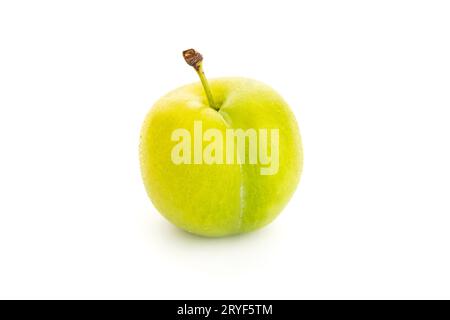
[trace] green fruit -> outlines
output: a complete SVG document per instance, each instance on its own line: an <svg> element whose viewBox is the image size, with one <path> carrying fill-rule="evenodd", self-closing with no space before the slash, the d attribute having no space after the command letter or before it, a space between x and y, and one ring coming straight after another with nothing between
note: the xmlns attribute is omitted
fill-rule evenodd
<svg viewBox="0 0 450 320"><path fill-rule="evenodd" d="M161 214L176 226L194 234L211 237L217 237L253 231L266 225L273 221L290 199L298 183L302 167L303 156L299 131L293 114L284 100L270 87L258 81L242 78L218 78L207 82L203 73L201 61L198 57L192 64L199 73L202 83L189 84L174 90L157 101L147 116L142 129L140 147L140 157L143 180L150 199ZM228 135L234 129L243 129L246 135L244 154L235 136ZM235 141L234 154L227 163L228 141ZM265 131L267 137L266 158L260 154ZM181 128L181 133L190 134L190 139L183 140L176 134ZM250 146L261 147L254 155ZM187 161L179 163L183 159Z"/></svg>

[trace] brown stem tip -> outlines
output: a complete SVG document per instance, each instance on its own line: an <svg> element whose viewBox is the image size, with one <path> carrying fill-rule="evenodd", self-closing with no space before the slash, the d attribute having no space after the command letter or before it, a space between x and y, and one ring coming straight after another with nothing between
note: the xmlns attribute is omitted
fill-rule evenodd
<svg viewBox="0 0 450 320"><path fill-rule="evenodd" d="M193 67L198 71L200 67L200 65L203 59L203 56L198 52L193 49L189 49L184 51L183 52L183 56L188 65L189 65Z"/></svg>

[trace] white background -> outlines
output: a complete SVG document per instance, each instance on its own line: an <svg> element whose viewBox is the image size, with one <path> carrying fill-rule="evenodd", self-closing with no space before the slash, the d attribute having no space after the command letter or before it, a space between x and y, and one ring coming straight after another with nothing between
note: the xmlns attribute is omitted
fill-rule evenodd
<svg viewBox="0 0 450 320"><path fill-rule="evenodd" d="M446 1L145 1L2 1L0 5L0 298L347 298L450 298L450 3ZM304 141L305 163L301 183L288 207L273 224L261 231L244 236L212 240L195 237L175 229L158 214L146 196L139 172L138 147L141 123L152 104L166 92L188 82L197 81L195 73L183 62L181 51L192 46L204 54L207 77L244 76L267 82L283 95L296 114ZM223 185L211 192L226 192Z"/></svg>

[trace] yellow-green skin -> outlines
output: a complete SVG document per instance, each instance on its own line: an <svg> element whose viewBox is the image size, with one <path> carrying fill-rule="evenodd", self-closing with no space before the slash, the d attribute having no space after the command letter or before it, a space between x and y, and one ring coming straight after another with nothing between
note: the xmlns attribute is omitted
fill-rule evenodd
<svg viewBox="0 0 450 320"><path fill-rule="evenodd" d="M267 225L277 217L291 197L299 181L303 163L303 155L299 130L294 116L286 102L270 87L258 81L242 78L221 78L209 80L209 84L216 103L220 107L218 111L210 107L200 82L181 87L169 93L156 102L146 118L142 129L140 145L140 156L142 176L148 195L159 212L173 224L193 234L210 237L219 237L253 231ZM245 129L254 128L279 129L279 171L273 175L261 175L259 164L174 164L171 160L171 152L176 142L171 140L172 131L179 128L188 129L193 137L193 123L197 120L202 121L204 131L210 128L216 128L222 131L224 135L227 128Z"/></svg>

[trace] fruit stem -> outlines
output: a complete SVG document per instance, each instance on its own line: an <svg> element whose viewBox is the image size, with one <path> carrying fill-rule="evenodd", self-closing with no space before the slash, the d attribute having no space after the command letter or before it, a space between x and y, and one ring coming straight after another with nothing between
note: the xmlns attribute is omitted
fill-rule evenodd
<svg viewBox="0 0 450 320"><path fill-rule="evenodd" d="M186 62L195 69L200 79L205 93L208 101L211 108L218 110L219 108L216 104L213 97L210 87L203 70L203 56L198 52L193 49L190 49L183 51L183 56Z"/></svg>

